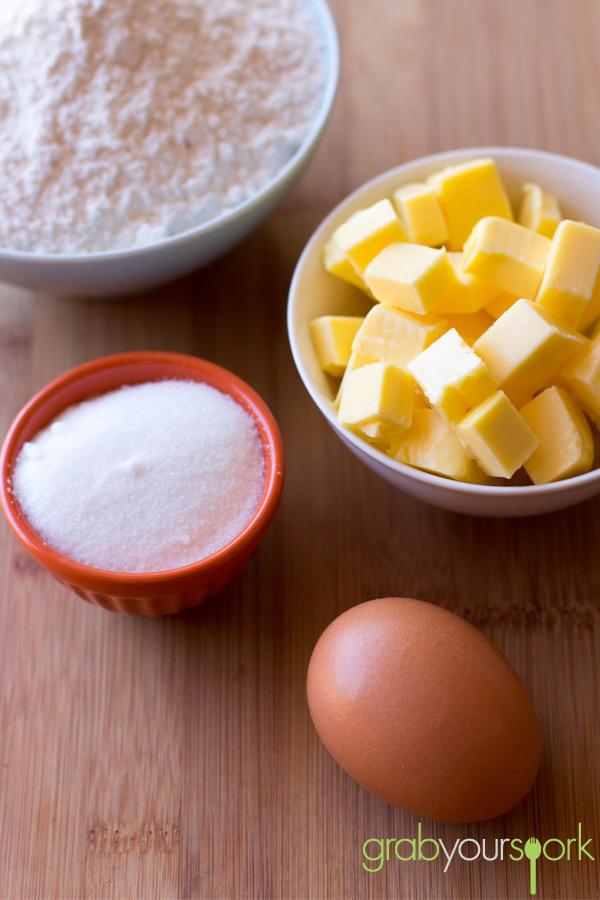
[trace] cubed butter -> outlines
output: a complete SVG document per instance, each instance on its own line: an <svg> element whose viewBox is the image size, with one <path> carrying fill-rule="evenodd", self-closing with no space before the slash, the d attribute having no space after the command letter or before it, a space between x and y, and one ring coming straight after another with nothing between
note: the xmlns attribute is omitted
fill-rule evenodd
<svg viewBox="0 0 600 900"><path fill-rule="evenodd" d="M483 158L446 168L428 177L427 181L435 190L446 221L448 232L447 249L452 250L461 250L472 229L482 217L493 216L513 221L512 210L494 161L488 158Z"/></svg>
<svg viewBox="0 0 600 900"><path fill-rule="evenodd" d="M590 301L586 306L581 316L577 326L579 331L586 332L596 321L600 315L600 271L596 278Z"/></svg>
<svg viewBox="0 0 600 900"><path fill-rule="evenodd" d="M415 391L413 403L413 409L419 409L430 408L430 405L418 385L415 382Z"/></svg>
<svg viewBox="0 0 600 900"><path fill-rule="evenodd" d="M473 311L473 298L468 279L472 276L465 276L462 270L462 266L461 262L462 254L457 252L448 252L447 256L456 276L455 281L450 290L445 293L439 300L435 306L434 311L436 315L445 317L448 314L462 314Z"/></svg>
<svg viewBox="0 0 600 900"><path fill-rule="evenodd" d="M485 364L460 336L454 328L449 331L414 358L407 366L427 399L438 411L446 421L453 422L464 416L467 411L478 404L498 388L498 383Z"/></svg>
<svg viewBox="0 0 600 900"><path fill-rule="evenodd" d="M389 447L391 440L395 440L396 436L402 433L406 430L405 426L400 426L396 424L389 424L374 423L358 426L354 429L359 436L364 438L369 443L386 452Z"/></svg>
<svg viewBox="0 0 600 900"><path fill-rule="evenodd" d="M578 400L595 422L600 428L600 334L583 346L567 363L561 371L560 375L569 390Z"/></svg>
<svg viewBox="0 0 600 900"><path fill-rule="evenodd" d="M469 412L456 426L456 431L468 454L472 456L487 474L494 477L510 478L529 458L539 444L538 439L503 391L498 390Z"/></svg>
<svg viewBox="0 0 600 900"><path fill-rule="evenodd" d="M355 337L352 349L360 355L379 361L390 362L404 368L415 356L441 336L447 329L445 322L434 316L419 316L408 313L386 304L376 304L368 313Z"/></svg>
<svg viewBox="0 0 600 900"><path fill-rule="evenodd" d="M497 319L513 305L519 298L515 295L503 290L499 289L496 295L485 307L486 311L491 315L493 319Z"/></svg>
<svg viewBox="0 0 600 900"><path fill-rule="evenodd" d="M390 448L388 452L395 460L432 473L460 481L474 483L484 483L487 479L480 467L468 456L451 425L444 421L435 409L415 409L413 413L413 421L408 429L399 433L390 440Z"/></svg>
<svg viewBox="0 0 600 900"><path fill-rule="evenodd" d="M592 433L588 422L576 401L563 389L553 386L538 394L520 410L520 414L539 441L539 445L524 464L524 468L534 484L544 484L585 473L591 469L594 456L594 447Z"/></svg>
<svg viewBox="0 0 600 900"><path fill-rule="evenodd" d="M351 372L344 383L338 413L338 421L344 426L351 428L374 424L409 427L412 419L414 391L414 380L406 371L392 364L378 362L361 367Z"/></svg>
<svg viewBox="0 0 600 900"><path fill-rule="evenodd" d="M389 445L390 441L396 440L397 436L405 430L405 426L382 424L379 423L361 426L357 430L364 434L366 438L372 442L376 441L380 443L384 442ZM413 417L415 409L430 409L429 405L416 384L413 399Z"/></svg>
<svg viewBox="0 0 600 900"><path fill-rule="evenodd" d="M476 224L465 243L463 255L463 270L467 273L477 276L518 297L533 300L540 285L551 247L551 240L517 224L497 217L485 217Z"/></svg>
<svg viewBox="0 0 600 900"><path fill-rule="evenodd" d="M585 309L591 298L600 264L600 230L579 222L563 220L558 226L554 235L545 271L535 298L536 302L569 327L575 329Z"/></svg>
<svg viewBox="0 0 600 900"><path fill-rule="evenodd" d="M431 185L424 183L412 183L401 186L393 194L393 203L409 240L414 243L435 247L444 244L448 237L447 227L441 207L435 191Z"/></svg>
<svg viewBox="0 0 600 900"><path fill-rule="evenodd" d="M342 316L323 316L310 321L310 332L321 367L326 372L335 377L342 377L350 358L352 343L359 328L365 317Z"/></svg>
<svg viewBox="0 0 600 900"><path fill-rule="evenodd" d="M476 340L493 324L494 320L485 309L477 312L464 314L446 314L444 318L449 328L454 328L467 344L472 347Z"/></svg>
<svg viewBox="0 0 600 900"><path fill-rule="evenodd" d="M527 228L539 234L552 238L562 217L558 202L554 196L542 190L540 186L534 183L524 183L523 188L523 196L518 215L517 222Z"/></svg>
<svg viewBox="0 0 600 900"><path fill-rule="evenodd" d="M326 270L337 277L350 283L366 291L366 286L363 279L356 270L339 245L331 238L325 245L323 253L323 261Z"/></svg>
<svg viewBox="0 0 600 900"><path fill-rule="evenodd" d="M384 199L369 207L358 211L334 231L332 238L357 271L362 276L368 264L384 247L393 242L401 242L407 239L390 200Z"/></svg>
<svg viewBox="0 0 600 900"><path fill-rule="evenodd" d="M507 310L473 345L473 349L487 365L513 403L519 407L529 400L536 391L549 385L550 380L583 343L585 339L557 322L541 306L521 298Z"/></svg>
<svg viewBox="0 0 600 900"><path fill-rule="evenodd" d="M457 279L456 286L440 300L433 310L436 315L443 316L450 314L460 314L475 313L485 307L503 292L498 287L475 276L465 273L462 266L462 252L448 252L448 257L454 269Z"/></svg>
<svg viewBox="0 0 600 900"><path fill-rule="evenodd" d="M456 274L445 250L407 243L393 243L384 248L369 264L365 271L365 280L376 300L416 314L428 314L446 294L459 286Z"/></svg>
<svg viewBox="0 0 600 900"><path fill-rule="evenodd" d="M350 357L339 386L337 394L334 401L335 408L338 409L345 382L352 371L377 361L376 359L352 350Z"/></svg>

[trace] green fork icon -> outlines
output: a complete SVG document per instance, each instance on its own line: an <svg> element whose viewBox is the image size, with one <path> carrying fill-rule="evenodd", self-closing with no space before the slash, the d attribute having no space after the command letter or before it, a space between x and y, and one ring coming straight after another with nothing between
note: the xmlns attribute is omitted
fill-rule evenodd
<svg viewBox="0 0 600 900"><path fill-rule="evenodd" d="M524 844L524 851L525 855L530 861L530 893L534 896L536 893L536 860L541 856L542 848L540 841L536 838L532 837Z"/></svg>

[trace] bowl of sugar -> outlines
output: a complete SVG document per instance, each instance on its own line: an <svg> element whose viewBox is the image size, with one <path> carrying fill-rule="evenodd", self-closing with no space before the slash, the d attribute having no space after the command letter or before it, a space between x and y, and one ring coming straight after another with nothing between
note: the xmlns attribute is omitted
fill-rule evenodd
<svg viewBox="0 0 600 900"><path fill-rule="evenodd" d="M119 295L146 290L202 267L237 244L264 220L301 176L325 129L336 94L339 69L339 50L334 22L325 0L183 0L171 4L158 0L96 0L66 0L62 2L4 0L0 17L0 76L13 86L3 97L3 140L0 146L0 281L80 297Z"/></svg>
<svg viewBox="0 0 600 900"><path fill-rule="evenodd" d="M110 610L155 616L180 612L221 591L244 567L262 541L276 513L284 481L283 446L277 424L263 400L236 375L208 361L175 353L140 351L100 358L71 370L44 387L18 414L4 441L0 457L2 476L0 499L9 524L22 545L33 558L80 597Z"/></svg>

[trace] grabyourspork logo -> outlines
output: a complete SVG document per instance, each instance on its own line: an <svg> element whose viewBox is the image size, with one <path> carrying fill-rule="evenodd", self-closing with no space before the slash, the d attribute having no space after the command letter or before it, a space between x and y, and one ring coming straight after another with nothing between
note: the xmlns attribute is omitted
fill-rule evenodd
<svg viewBox="0 0 600 900"><path fill-rule="evenodd" d="M384 864L396 860L400 862L417 861L431 863L439 859L444 862L443 873L447 873L454 859L459 858L466 862L481 860L488 862L508 860L515 862L528 861L530 892L533 896L537 889L537 876L542 859L555 863L561 860L581 860L585 857L596 860L591 851L592 838L584 839L581 822L577 826L577 835L566 840L550 837L541 842L538 838L533 836L526 840L520 838L482 839L469 838L458 839L448 848L443 840L422 836L422 824L418 822L417 837L387 838L370 838L365 841L362 848L364 859L362 865L367 872L375 873L381 870Z"/></svg>
<svg viewBox="0 0 600 900"><path fill-rule="evenodd" d="M536 865L537 859L542 855L542 846L540 842L537 838L533 837L527 840L524 847L525 856L530 860L530 892L533 896L536 892Z"/></svg>

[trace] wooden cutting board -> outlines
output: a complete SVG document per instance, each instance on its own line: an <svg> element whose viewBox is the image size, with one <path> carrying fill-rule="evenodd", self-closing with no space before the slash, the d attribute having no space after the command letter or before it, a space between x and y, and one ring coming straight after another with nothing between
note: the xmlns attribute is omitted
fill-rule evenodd
<svg viewBox="0 0 600 900"><path fill-rule="evenodd" d="M107 613L79 600L30 561L4 525L0 531L0 898L415 898L524 898L529 897L528 862L454 859L445 874L442 860L402 862L392 856L395 839L417 837L418 820L368 795L338 768L321 745L308 718L304 685L307 663L316 638L335 615L358 602L381 595L403 594L442 604L480 627L505 652L530 690L542 725L544 752L538 783L524 803L509 815L485 824L455 826L423 821L421 835L453 845L464 838L487 841L489 856L496 838L577 839L579 824L595 861L585 856L539 863L538 898L600 897L600 684L600 499L551 516L513 521L472 519L431 508L392 490L351 456L321 419L294 371L285 330L286 293L295 262L313 228L335 203L365 180L406 159L445 149L492 144L540 147L600 164L600 3L584 0L331 0L343 54L340 91L329 129L300 185L267 223L226 258L156 293L116 302L67 300L0 286L0 423L3 434L21 405L47 381L76 364L118 350L155 348L194 353L231 368L263 394L280 423L287 451L288 478L276 524L244 574L217 598L180 617L152 620ZM363 847L368 839L391 840L392 858L371 874L365 870ZM474 842L463 844L465 857L476 851Z"/></svg>

